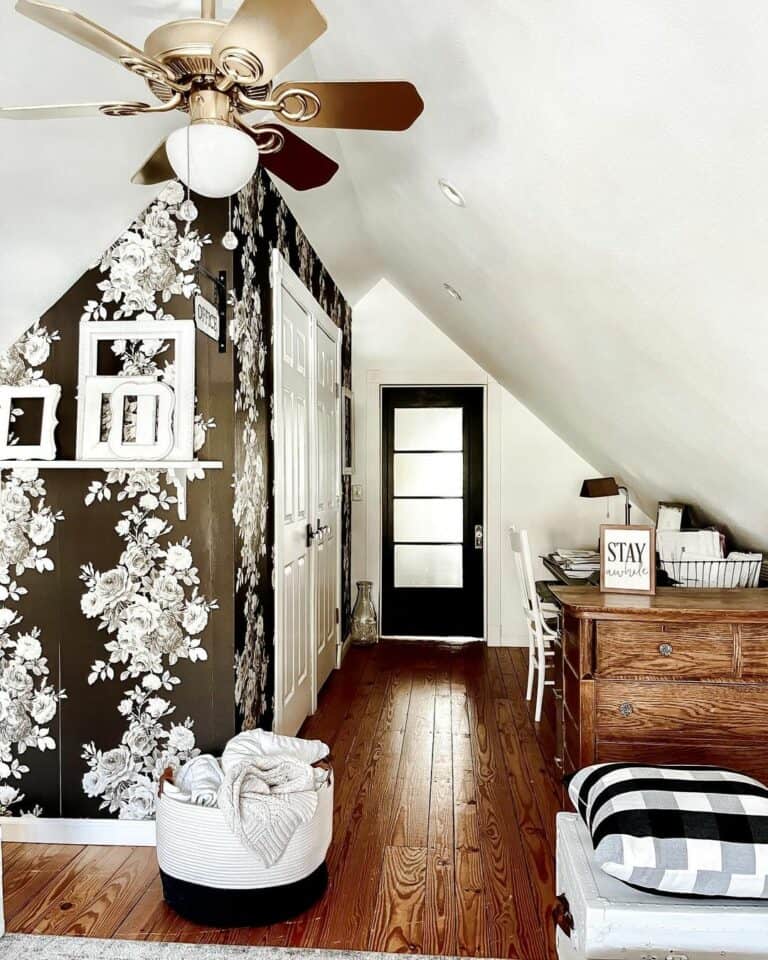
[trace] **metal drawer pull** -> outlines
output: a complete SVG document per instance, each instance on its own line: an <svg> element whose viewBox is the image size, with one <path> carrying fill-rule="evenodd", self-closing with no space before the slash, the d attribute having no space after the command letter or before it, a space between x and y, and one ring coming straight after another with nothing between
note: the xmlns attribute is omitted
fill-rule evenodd
<svg viewBox="0 0 768 960"><path fill-rule="evenodd" d="M619 710L620 714L624 717L629 717L633 712L633 708L632 704L628 702L624 702L619 706Z"/></svg>
<svg viewBox="0 0 768 960"><path fill-rule="evenodd" d="M659 645L658 649L660 654L664 657L668 657L672 655L673 651L673 647L670 643L664 642Z"/></svg>

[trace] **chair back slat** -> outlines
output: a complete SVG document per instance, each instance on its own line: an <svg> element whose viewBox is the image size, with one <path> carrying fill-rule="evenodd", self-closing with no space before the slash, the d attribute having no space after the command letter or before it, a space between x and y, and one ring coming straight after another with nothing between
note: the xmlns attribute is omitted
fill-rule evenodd
<svg viewBox="0 0 768 960"><path fill-rule="evenodd" d="M509 535L515 561L517 575L524 615L528 621L533 623L537 631L541 630L538 599L527 530L518 530L514 525L509 530Z"/></svg>

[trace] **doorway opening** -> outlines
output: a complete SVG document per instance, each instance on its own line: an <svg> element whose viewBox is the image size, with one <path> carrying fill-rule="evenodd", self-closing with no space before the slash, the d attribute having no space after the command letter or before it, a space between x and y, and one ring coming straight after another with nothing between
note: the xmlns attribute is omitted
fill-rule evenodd
<svg viewBox="0 0 768 960"><path fill-rule="evenodd" d="M382 527L381 632L384 637L483 639L484 633L484 492L483 387L382 387Z"/></svg>

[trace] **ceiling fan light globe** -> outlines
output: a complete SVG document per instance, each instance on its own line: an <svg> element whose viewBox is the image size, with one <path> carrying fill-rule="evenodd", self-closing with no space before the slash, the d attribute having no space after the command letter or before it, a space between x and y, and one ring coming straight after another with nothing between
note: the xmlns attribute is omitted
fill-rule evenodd
<svg viewBox="0 0 768 960"><path fill-rule="evenodd" d="M215 123L193 123L189 128L183 127L172 132L166 142L167 157L177 177L197 194L212 198L224 198L236 193L247 184L257 169L259 158L258 148L254 140L244 132L223 124Z"/></svg>

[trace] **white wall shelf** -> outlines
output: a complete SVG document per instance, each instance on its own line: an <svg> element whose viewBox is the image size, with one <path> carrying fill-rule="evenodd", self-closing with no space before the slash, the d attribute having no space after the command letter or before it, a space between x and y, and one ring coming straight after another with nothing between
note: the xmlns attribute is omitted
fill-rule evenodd
<svg viewBox="0 0 768 960"><path fill-rule="evenodd" d="M190 460L186 461L148 460L20 460L0 460L0 471L22 467L32 467L42 470L123 470L152 469L170 472L177 492L177 507L179 520L187 520L187 483L189 470L216 470L223 469L223 461Z"/></svg>
<svg viewBox="0 0 768 960"><path fill-rule="evenodd" d="M148 460L42 460L19 459L17 460L0 460L0 469L11 469L16 467L33 466L39 469L63 469L67 470L84 469L110 470L117 469L129 470L136 469L159 469L163 470L176 469L199 469L208 470L223 469L223 461L190 460L186 461Z"/></svg>

